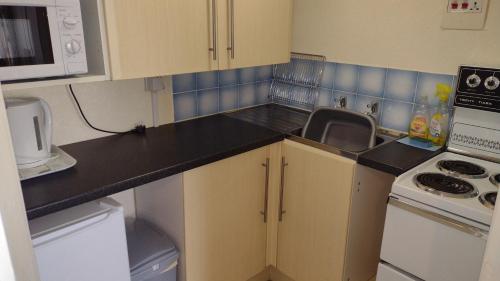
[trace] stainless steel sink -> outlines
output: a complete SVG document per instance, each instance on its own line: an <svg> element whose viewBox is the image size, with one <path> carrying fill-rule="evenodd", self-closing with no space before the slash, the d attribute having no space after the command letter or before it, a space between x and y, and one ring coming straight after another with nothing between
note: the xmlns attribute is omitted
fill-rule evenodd
<svg viewBox="0 0 500 281"><path fill-rule="evenodd" d="M376 123L374 118L368 115L342 109L320 108L312 113L302 133L302 137L340 150L352 153L360 153L368 150L380 144L384 143L385 139L376 135L377 131Z"/></svg>

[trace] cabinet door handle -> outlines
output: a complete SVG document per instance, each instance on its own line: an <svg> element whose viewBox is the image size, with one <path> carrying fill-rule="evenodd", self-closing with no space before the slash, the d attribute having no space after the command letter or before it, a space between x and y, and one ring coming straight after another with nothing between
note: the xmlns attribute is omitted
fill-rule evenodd
<svg viewBox="0 0 500 281"><path fill-rule="evenodd" d="M261 212L264 218L264 223L267 223L268 217L268 210L269 192L269 188L270 160L269 158L266 158L266 163L263 163L262 166L265 167L266 171L265 182L265 188L264 207L264 211Z"/></svg>
<svg viewBox="0 0 500 281"><path fill-rule="evenodd" d="M211 15L212 17L212 46L213 47L209 48L209 51L213 52L213 60L216 61L217 61L217 14L216 12L217 8L216 0L210 0L212 1L211 5L212 11Z"/></svg>
<svg viewBox="0 0 500 281"><path fill-rule="evenodd" d="M284 206L284 198L285 178L285 167L288 166L288 162L287 164L286 161L285 157L282 157L281 164L281 173L280 190L280 194L279 213L279 222L282 222L283 220L283 216L286 212L287 211L283 210Z"/></svg>
<svg viewBox="0 0 500 281"><path fill-rule="evenodd" d="M235 5L234 0L229 0L229 5L230 17L229 15L230 21L230 45L227 49L229 52L230 50L231 58L232 59L236 58L235 57L235 15L234 17L235 12L234 3Z"/></svg>

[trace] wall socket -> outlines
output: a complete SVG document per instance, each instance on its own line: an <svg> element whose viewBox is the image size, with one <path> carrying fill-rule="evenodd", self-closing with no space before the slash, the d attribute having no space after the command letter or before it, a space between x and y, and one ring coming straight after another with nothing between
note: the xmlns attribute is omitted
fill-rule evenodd
<svg viewBox="0 0 500 281"><path fill-rule="evenodd" d="M488 4L489 0L446 0L447 5L444 13L441 27L444 29L469 30L482 30L484 27L488 9Z"/></svg>

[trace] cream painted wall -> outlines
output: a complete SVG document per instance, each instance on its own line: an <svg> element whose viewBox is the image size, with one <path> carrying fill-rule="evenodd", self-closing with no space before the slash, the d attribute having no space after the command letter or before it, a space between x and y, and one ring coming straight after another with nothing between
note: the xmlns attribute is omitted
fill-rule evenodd
<svg viewBox="0 0 500 281"><path fill-rule="evenodd" d="M293 51L325 55L329 61L439 73L456 74L460 64L467 64L500 67L500 0L490 0L489 12L484 31L441 30L440 26L443 12L446 6L446 0L313 0L294 0Z"/></svg>
<svg viewBox="0 0 500 281"><path fill-rule="evenodd" d="M75 84L73 88L88 119L94 126L104 129L121 131L130 129L140 122L152 127L152 109L151 94L145 91L143 79L119 81L91 83L87 84ZM13 91L4 93L6 97L19 97L32 96L41 98L47 101L51 108L53 116L53 136L55 145L62 145L102 137L109 135L90 128L85 124L65 86L52 87ZM173 103L170 77L164 78L167 88L164 92L159 93L158 107L160 124L165 124L173 122ZM135 216L134 191L127 191L122 193L112 196L124 206L126 216Z"/></svg>

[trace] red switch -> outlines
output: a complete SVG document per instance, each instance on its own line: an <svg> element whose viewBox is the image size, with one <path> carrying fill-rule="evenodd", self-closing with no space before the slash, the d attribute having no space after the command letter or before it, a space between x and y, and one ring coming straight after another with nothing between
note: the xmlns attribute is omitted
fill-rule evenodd
<svg viewBox="0 0 500 281"><path fill-rule="evenodd" d="M464 9L464 10L469 8L469 3L467 2L463 2L462 5L462 9Z"/></svg>
<svg viewBox="0 0 500 281"><path fill-rule="evenodd" d="M451 4L451 8L455 10L456 9L458 9L459 4L457 3L459 2L452 2Z"/></svg>

